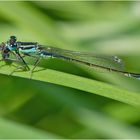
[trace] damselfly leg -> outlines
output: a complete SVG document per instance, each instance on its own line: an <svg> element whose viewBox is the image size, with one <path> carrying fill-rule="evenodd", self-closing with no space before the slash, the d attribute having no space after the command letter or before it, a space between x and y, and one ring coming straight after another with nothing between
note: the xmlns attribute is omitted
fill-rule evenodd
<svg viewBox="0 0 140 140"><path fill-rule="evenodd" d="M41 58L42 57L33 56L29 54L24 54L25 57L28 56L33 58L36 59L33 65L33 67L34 68L30 69L30 79L32 79L32 76L34 71L37 66L38 65L39 65Z"/></svg>
<svg viewBox="0 0 140 140"><path fill-rule="evenodd" d="M25 66L27 69L27 70L31 70L30 69L28 65L24 59L20 54L21 53L17 52L16 53L19 58L21 62L22 61Z"/></svg>
<svg viewBox="0 0 140 140"><path fill-rule="evenodd" d="M14 72L24 71L28 71L30 69L27 64L19 53L11 52L13 51L7 51L3 50L2 52L1 50L2 58L0 61L2 62L3 61L6 63L2 65L1 64L1 68L7 65L15 67L15 69L8 75L12 75ZM17 64L19 65L14 65Z"/></svg>

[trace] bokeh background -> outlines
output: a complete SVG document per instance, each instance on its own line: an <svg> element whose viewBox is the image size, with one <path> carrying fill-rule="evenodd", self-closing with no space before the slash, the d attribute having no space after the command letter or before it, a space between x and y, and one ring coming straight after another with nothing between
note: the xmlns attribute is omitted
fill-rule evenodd
<svg viewBox="0 0 140 140"><path fill-rule="evenodd" d="M82 91L53 84L40 82L11 76L7 76L0 74L0 138L140 138L140 112L138 108L113 100ZM36 41L42 44L54 46L65 49L80 51L101 53L114 55L118 55L125 61L126 71L136 72L140 72L140 17L140 2L137 1L133 2L129 1L121 2L101 2L62 1L47 1L5 2L0 1L0 42L7 41L10 35L16 35L19 41ZM49 59L41 62L40 66L88 78L104 82L126 90L133 91L140 93L140 82L137 80L114 74L99 72L71 63L55 59Z"/></svg>

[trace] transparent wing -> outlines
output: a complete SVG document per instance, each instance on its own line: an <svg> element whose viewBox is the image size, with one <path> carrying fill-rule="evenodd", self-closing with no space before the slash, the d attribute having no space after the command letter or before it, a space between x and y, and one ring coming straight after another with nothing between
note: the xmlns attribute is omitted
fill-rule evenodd
<svg viewBox="0 0 140 140"><path fill-rule="evenodd" d="M66 50L58 48L53 47L43 46L40 45L41 49L47 53L51 54L56 57L59 58L65 58L63 59L68 58L78 60L92 64L105 67L112 69L120 70L123 71L124 69L124 64L122 60L116 56L109 56L96 54L92 53L88 53L75 51Z"/></svg>

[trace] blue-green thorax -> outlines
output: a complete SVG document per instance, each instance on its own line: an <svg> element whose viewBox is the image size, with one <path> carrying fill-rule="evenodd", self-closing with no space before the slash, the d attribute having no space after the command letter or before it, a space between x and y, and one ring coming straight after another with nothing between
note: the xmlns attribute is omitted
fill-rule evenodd
<svg viewBox="0 0 140 140"><path fill-rule="evenodd" d="M17 49L17 43L12 44L8 43L7 42L6 47L11 51L16 51Z"/></svg>
<svg viewBox="0 0 140 140"><path fill-rule="evenodd" d="M19 48L19 52L27 54L33 54L38 52L38 50L34 47L30 48L26 48L22 49L24 48Z"/></svg>

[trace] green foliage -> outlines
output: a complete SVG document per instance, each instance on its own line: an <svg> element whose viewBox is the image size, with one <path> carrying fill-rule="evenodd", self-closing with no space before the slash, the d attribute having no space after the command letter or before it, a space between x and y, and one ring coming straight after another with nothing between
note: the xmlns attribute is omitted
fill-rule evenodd
<svg viewBox="0 0 140 140"><path fill-rule="evenodd" d="M35 70L30 80L30 72L14 72L12 76L10 74L15 68L11 65L5 65L5 62L0 62L0 85L1 92L0 97L0 138L140 138L140 110L140 81L117 74L99 72L93 69L77 64L55 59L50 59L46 60L42 60L41 64ZM140 66L138 60L140 59L139 52L139 34L140 30L139 25L140 20L139 17L139 2L86 2L76 1L60 2L43 1L7 2L0 2L0 41L6 41L10 35L16 35L20 41L37 41L42 44L49 45L71 50L85 51L117 55L121 56L126 61L126 71L139 72ZM30 64L30 68L32 68L33 60L28 59Z"/></svg>

